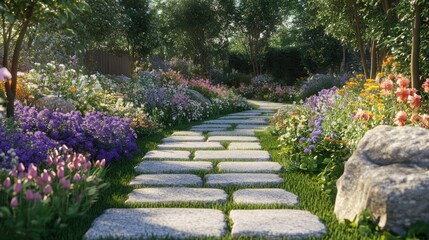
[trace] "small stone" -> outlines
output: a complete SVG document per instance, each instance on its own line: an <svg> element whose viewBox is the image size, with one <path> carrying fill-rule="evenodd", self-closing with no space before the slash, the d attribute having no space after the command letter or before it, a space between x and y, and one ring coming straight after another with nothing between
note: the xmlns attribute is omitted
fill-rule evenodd
<svg viewBox="0 0 429 240"><path fill-rule="evenodd" d="M158 145L158 148L161 149L224 149L224 147L218 142L168 142L170 143L165 143Z"/></svg>
<svg viewBox="0 0 429 240"><path fill-rule="evenodd" d="M207 142L217 142L228 141L245 142L257 142L260 140L256 137L248 136L210 136L209 138L208 136Z"/></svg>
<svg viewBox="0 0 429 240"><path fill-rule="evenodd" d="M196 175L188 174L143 174L138 176L130 182L131 186L141 185L154 186L201 186L202 182L201 178Z"/></svg>
<svg viewBox="0 0 429 240"><path fill-rule="evenodd" d="M270 239L277 238L288 238L299 239L313 237L320 237L325 234L327 230L325 226L318 217L307 211L285 209L277 210L272 209L268 210L232 210L229 215L233 223L233 225L231 233L234 238L243 237L254 237L258 238L261 237Z"/></svg>
<svg viewBox="0 0 429 240"><path fill-rule="evenodd" d="M143 158L143 160L190 160L191 153L188 151L184 151L164 150L152 150L154 151L147 152Z"/></svg>
<svg viewBox="0 0 429 240"><path fill-rule="evenodd" d="M171 135L174 136L201 136L203 135L202 132L196 131L179 131L175 132Z"/></svg>
<svg viewBox="0 0 429 240"><path fill-rule="evenodd" d="M210 171L213 167L211 162L195 161L143 161L135 168L136 172L143 173L162 173L179 172L202 171Z"/></svg>
<svg viewBox="0 0 429 240"><path fill-rule="evenodd" d="M229 160L252 161L270 161L271 159L269 154L267 151L259 150L212 150L214 151L206 150L200 150L195 152L194 160Z"/></svg>
<svg viewBox="0 0 429 240"><path fill-rule="evenodd" d="M229 150L257 150L262 149L260 143L256 142L231 142L228 147Z"/></svg>
<svg viewBox="0 0 429 240"><path fill-rule="evenodd" d="M273 185L277 185L283 183L283 179L279 177L279 176L275 174L261 173L227 173L225 174L209 174L205 176L207 186L250 186Z"/></svg>
<svg viewBox="0 0 429 240"><path fill-rule="evenodd" d="M108 238L123 239L163 239L170 238L174 239L197 238L207 238L212 237L219 238L226 235L226 223L225 216L220 210L206 209L178 208L136 208L123 209L109 209L94 221L91 227L84 236L84 239L104 239Z"/></svg>
<svg viewBox="0 0 429 240"><path fill-rule="evenodd" d="M125 203L166 203L179 202L218 203L222 203L227 201L227 195L225 191L220 189L200 188L190 188L180 187L176 188L175 187L171 188L148 188L136 189L128 195L128 199Z"/></svg>
<svg viewBox="0 0 429 240"><path fill-rule="evenodd" d="M267 173L280 172L282 168L280 164L275 162L222 162L217 165L218 170L224 172L249 173Z"/></svg>
<svg viewBox="0 0 429 240"><path fill-rule="evenodd" d="M252 130L235 130L233 131L213 131L208 133L209 136L255 136L255 132Z"/></svg>
<svg viewBox="0 0 429 240"><path fill-rule="evenodd" d="M290 206L294 206L298 204L298 196L282 189L241 189L234 192L233 195L234 203L241 204L285 204Z"/></svg>
<svg viewBox="0 0 429 240"><path fill-rule="evenodd" d="M160 140L165 143L168 142L203 142L205 141L205 137L203 136L169 136L171 137L167 137Z"/></svg>

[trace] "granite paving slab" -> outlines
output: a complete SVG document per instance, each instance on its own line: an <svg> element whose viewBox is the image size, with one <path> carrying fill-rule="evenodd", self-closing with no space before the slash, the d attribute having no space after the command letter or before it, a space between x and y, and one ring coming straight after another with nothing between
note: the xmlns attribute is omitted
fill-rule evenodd
<svg viewBox="0 0 429 240"><path fill-rule="evenodd" d="M131 186L141 185L152 186L202 186L202 181L200 177L196 175L190 174L142 174L134 178L130 183Z"/></svg>
<svg viewBox="0 0 429 240"><path fill-rule="evenodd" d="M257 137L251 136L210 136L209 138L208 136L207 142L221 142L225 141L248 142L259 142L259 140Z"/></svg>
<svg viewBox="0 0 429 240"><path fill-rule="evenodd" d="M258 150L262 149L262 148L259 142L232 142L228 145L228 149L231 150Z"/></svg>
<svg viewBox="0 0 429 240"><path fill-rule="evenodd" d="M203 134L202 132L198 131L175 131L177 132L173 132L172 136L202 136Z"/></svg>
<svg viewBox="0 0 429 240"><path fill-rule="evenodd" d="M279 176L275 174L263 173L226 173L222 174L207 174L205 177L206 185L212 187L216 186L220 187L231 186L248 186L277 185L283 183L283 179L279 177Z"/></svg>
<svg viewBox="0 0 429 240"><path fill-rule="evenodd" d="M280 164L276 162L220 162L217 166L218 170L224 172L246 173L270 173L281 172L282 168Z"/></svg>
<svg viewBox="0 0 429 240"><path fill-rule="evenodd" d="M142 161L134 170L139 173L173 173L171 172L180 173L192 171L210 171L213 167L212 162L198 161Z"/></svg>
<svg viewBox="0 0 429 240"><path fill-rule="evenodd" d="M234 130L232 131L213 131L208 133L209 136L255 136L255 132L252 130Z"/></svg>
<svg viewBox="0 0 429 240"><path fill-rule="evenodd" d="M208 132L213 131L224 131L228 130L228 127L221 127L223 128L216 127L210 128L212 127L200 128L196 128L192 127L191 130L194 131Z"/></svg>
<svg viewBox="0 0 429 240"><path fill-rule="evenodd" d="M231 127L231 124L199 124L201 125L195 125L191 127L193 128L227 128Z"/></svg>
<svg viewBox="0 0 429 240"><path fill-rule="evenodd" d="M236 126L236 129L243 129L258 130L262 130L262 131L267 129L270 126L266 125L252 125L244 124L240 124Z"/></svg>
<svg viewBox="0 0 429 240"><path fill-rule="evenodd" d="M260 117L264 117L260 115L250 114L248 115L228 115L217 119L246 119Z"/></svg>
<svg viewBox="0 0 429 240"><path fill-rule="evenodd" d="M242 236L253 237L261 237L270 239L277 238L288 238L297 239L313 237L319 237L325 234L327 230L325 226L318 217L307 211L283 209L277 210L271 209L269 210L232 210L229 216L233 223L232 230L232 236L237 238Z"/></svg>
<svg viewBox="0 0 429 240"><path fill-rule="evenodd" d="M160 140L165 143L166 142L203 142L205 141L205 137L203 136L169 136L171 137L167 137Z"/></svg>
<svg viewBox="0 0 429 240"><path fill-rule="evenodd" d="M270 155L267 151L261 150L197 150L194 155L194 160L226 160L249 161L271 161Z"/></svg>
<svg viewBox="0 0 429 240"><path fill-rule="evenodd" d="M168 188L148 188L136 189L128 195L128 199L125 203L166 203L179 202L218 203L222 203L227 201L227 195L225 191L220 189L201 188L197 188L175 187L171 188L167 187Z"/></svg>
<svg viewBox="0 0 429 240"><path fill-rule="evenodd" d="M256 119L258 120L240 119L218 119L214 120L210 120L205 122L207 124L248 124L261 125L267 124L267 122L266 120Z"/></svg>
<svg viewBox="0 0 429 240"><path fill-rule="evenodd" d="M175 239L215 237L219 238L226 235L226 226L225 216L220 210L206 209L178 208L138 208L136 209L108 209L99 217L93 222L92 226L85 234L84 239L99 239L103 238L130 239L160 239L171 238Z"/></svg>
<svg viewBox="0 0 429 240"><path fill-rule="evenodd" d="M224 149L224 147L218 142L167 142L169 143L165 143L158 145L159 150L160 149Z"/></svg>
<svg viewBox="0 0 429 240"><path fill-rule="evenodd" d="M167 150L166 150L155 150L147 152L143 158L143 160L190 160L191 153L188 151Z"/></svg>
<svg viewBox="0 0 429 240"><path fill-rule="evenodd" d="M234 203L241 204L283 204L291 206L294 206L298 204L298 196L292 193L288 192L283 189L241 189L234 192L233 195Z"/></svg>

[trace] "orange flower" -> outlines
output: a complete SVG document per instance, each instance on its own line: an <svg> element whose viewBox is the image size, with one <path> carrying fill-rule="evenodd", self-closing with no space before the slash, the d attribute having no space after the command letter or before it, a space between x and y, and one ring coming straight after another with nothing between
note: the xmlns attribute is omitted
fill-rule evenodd
<svg viewBox="0 0 429 240"><path fill-rule="evenodd" d="M74 87L73 87L69 90L73 93L75 93L77 89Z"/></svg>
<svg viewBox="0 0 429 240"><path fill-rule="evenodd" d="M394 123L399 126L404 126L408 118L406 112L402 111L401 111L397 113L395 119L394 118Z"/></svg>
<svg viewBox="0 0 429 240"><path fill-rule="evenodd" d="M410 89L402 87L399 88L398 87L395 93L397 96L397 101L401 103L402 102L403 102L407 99L410 94Z"/></svg>
<svg viewBox="0 0 429 240"><path fill-rule="evenodd" d="M421 96L415 93L413 95L409 95L408 98L408 102L413 110L416 111L420 108L421 104Z"/></svg>

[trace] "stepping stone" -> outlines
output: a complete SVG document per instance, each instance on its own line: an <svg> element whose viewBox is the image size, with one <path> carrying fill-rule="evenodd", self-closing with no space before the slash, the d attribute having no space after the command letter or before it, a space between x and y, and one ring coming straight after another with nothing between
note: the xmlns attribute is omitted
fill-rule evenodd
<svg viewBox="0 0 429 240"><path fill-rule="evenodd" d="M280 172L282 168L280 164L275 162L222 162L217 165L218 170L224 172L246 173L267 173Z"/></svg>
<svg viewBox="0 0 429 240"><path fill-rule="evenodd" d="M152 150L154 151L147 152L143 158L143 160L190 160L191 153L188 151L184 151L164 150Z"/></svg>
<svg viewBox="0 0 429 240"><path fill-rule="evenodd" d="M188 174L143 174L138 176L130 182L131 186L141 185L154 186L201 186L202 182L201 178L196 175Z"/></svg>
<svg viewBox="0 0 429 240"><path fill-rule="evenodd" d="M229 126L228 128L226 127L220 128L216 127L212 128L211 127L203 128L196 128L192 127L191 130L194 131L208 132L213 131L224 131L228 130Z"/></svg>
<svg viewBox="0 0 429 240"><path fill-rule="evenodd" d="M179 131L175 132L171 135L174 136L201 136L203 135L202 132L194 131Z"/></svg>
<svg viewBox="0 0 429 240"><path fill-rule="evenodd" d="M128 239L166 239L205 238L212 237L219 238L226 235L226 226L225 216L220 210L206 209L178 208L132 208L128 209L108 209L99 217L94 221L91 228L84 234L84 239L90 240L103 238Z"/></svg>
<svg viewBox="0 0 429 240"><path fill-rule="evenodd" d="M245 129L256 130L260 130L262 131L267 129L269 127L266 125L250 125L244 124L240 124L236 126L236 129Z"/></svg>
<svg viewBox="0 0 429 240"><path fill-rule="evenodd" d="M258 125L263 124L267 124L267 121L265 120L251 120L245 119L247 120L241 119L218 119L216 120L210 120L205 122L205 123L210 124L253 124Z"/></svg>
<svg viewBox="0 0 429 240"><path fill-rule="evenodd" d="M141 173L162 173L179 172L202 171L210 171L213 167L211 162L195 161L143 161L135 168L136 172Z"/></svg>
<svg viewBox="0 0 429 240"><path fill-rule="evenodd" d="M229 115L219 118L220 119L247 119L251 118L258 117L261 115L250 114L248 115Z"/></svg>
<svg viewBox="0 0 429 240"><path fill-rule="evenodd" d="M307 211L283 209L279 210L268 210L232 210L229 216L233 223L231 234L235 238L243 236L250 237L254 237L258 238L261 237L270 239L279 238L297 239L313 237L320 237L328 231L325 226L318 217Z"/></svg>
<svg viewBox="0 0 429 240"><path fill-rule="evenodd" d="M169 136L171 137L167 137L160 140L165 143L166 142L203 142L205 141L205 137L203 136Z"/></svg>
<svg viewBox="0 0 429 240"><path fill-rule="evenodd" d="M259 142L259 140L257 137L247 136L210 136L209 138L208 136L207 142L215 142L230 141L234 141L239 142L237 141L244 142Z"/></svg>
<svg viewBox="0 0 429 240"><path fill-rule="evenodd" d="M257 150L262 149L260 143L256 142L231 142L228 147L229 150Z"/></svg>
<svg viewBox="0 0 429 240"><path fill-rule="evenodd" d="M227 201L227 195L225 191L220 189L198 188L190 188L181 187L177 188L148 188L136 189L128 195L128 199L125 203L166 203L179 202L218 203L222 203Z"/></svg>
<svg viewBox="0 0 429 240"><path fill-rule="evenodd" d="M246 186L277 185L283 183L283 179L279 177L279 176L275 174L261 173L226 173L224 174L209 174L205 176L207 186L218 186L222 187L229 186Z"/></svg>
<svg viewBox="0 0 429 240"><path fill-rule="evenodd" d="M269 161L271 160L270 156L268 152L263 150L215 150L213 151L207 150L205 151L196 151L195 153L194 160L227 160L250 161Z"/></svg>
<svg viewBox="0 0 429 240"><path fill-rule="evenodd" d="M191 128L203 128L201 129L208 128L230 128L231 126L231 124L201 124L199 125L195 125Z"/></svg>
<svg viewBox="0 0 429 240"><path fill-rule="evenodd" d="M159 150L160 149L224 149L224 147L218 142L167 142L169 143L165 143L158 145Z"/></svg>
<svg viewBox="0 0 429 240"><path fill-rule="evenodd" d="M294 206L298 204L298 196L282 189L241 189L234 192L233 195L234 203L241 204L285 204L290 206Z"/></svg>
<svg viewBox="0 0 429 240"><path fill-rule="evenodd" d="M255 132L252 130L234 130L232 131L213 131L208 133L209 136L255 136Z"/></svg>

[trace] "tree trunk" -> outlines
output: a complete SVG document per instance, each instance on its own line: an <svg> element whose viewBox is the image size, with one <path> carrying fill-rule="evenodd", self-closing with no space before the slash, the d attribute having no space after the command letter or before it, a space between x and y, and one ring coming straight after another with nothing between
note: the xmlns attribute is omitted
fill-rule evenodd
<svg viewBox="0 0 429 240"><path fill-rule="evenodd" d="M378 64L378 69L381 73L382 69L383 71L382 66L383 60L386 58L387 54L387 48L383 46L379 51ZM386 73L384 74L388 74L390 73Z"/></svg>
<svg viewBox="0 0 429 240"><path fill-rule="evenodd" d="M411 62L411 79L412 87L417 88L418 88L420 84L419 73L419 66L420 44L420 38L421 16L421 6L417 3L415 4L414 17L413 26L412 37L412 41Z"/></svg>
<svg viewBox="0 0 429 240"><path fill-rule="evenodd" d="M342 73L346 72L346 59L347 49L345 44L343 44L342 47L342 60L340 66L340 72L344 72Z"/></svg>
<svg viewBox="0 0 429 240"><path fill-rule="evenodd" d="M376 78L377 66L377 40L373 39L372 41L371 50L371 62L370 73L370 77L371 79L375 79Z"/></svg>

